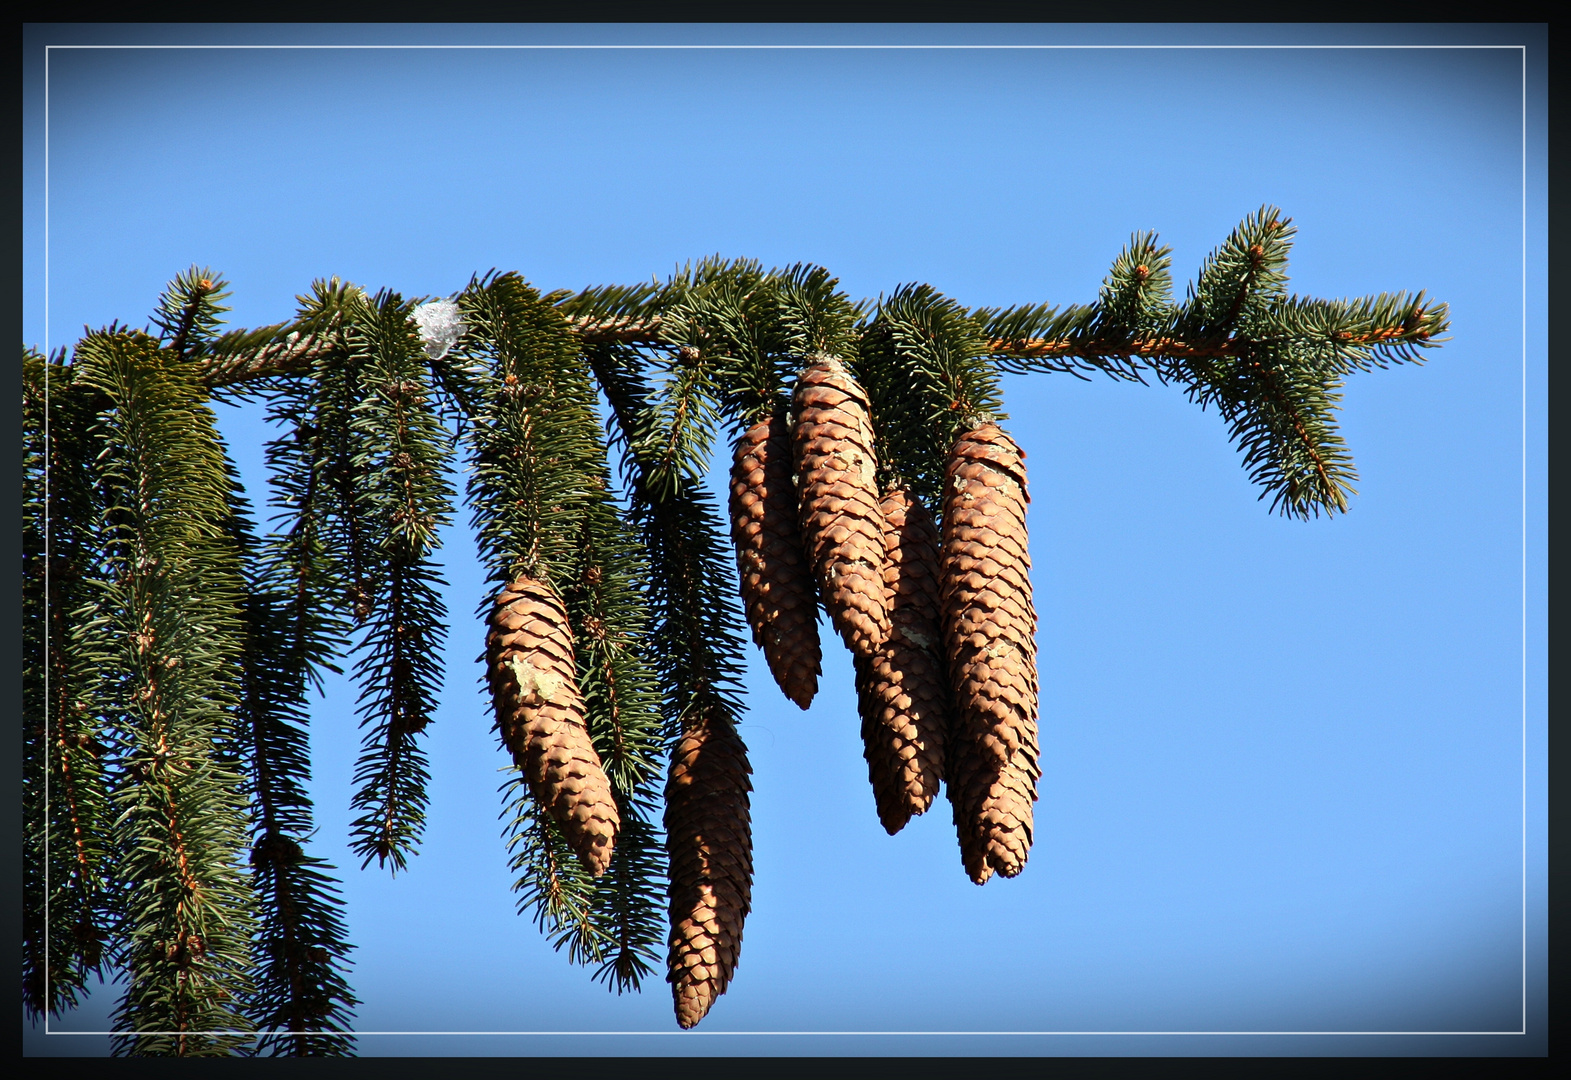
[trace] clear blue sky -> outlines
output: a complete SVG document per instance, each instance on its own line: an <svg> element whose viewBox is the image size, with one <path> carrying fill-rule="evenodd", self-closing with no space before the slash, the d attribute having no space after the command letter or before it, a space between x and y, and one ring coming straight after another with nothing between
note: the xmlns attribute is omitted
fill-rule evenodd
<svg viewBox="0 0 1571 1080"><path fill-rule="evenodd" d="M666 983L617 998L555 952L515 909L499 826L501 753L479 680L481 576L464 526L445 537L452 628L442 709L428 732L432 807L422 851L405 875L359 869L346 844L356 731L351 688L337 683L313 710L317 851L343 870L362 1031L660 1032L656 1035L365 1036L360 1053L1475 1054L1543 1052L1545 964L1545 34L1536 28L1312 27L78 27L30 28L25 35L24 342L68 346L86 325L144 322L165 282L195 262L228 276L237 327L285 320L313 279L332 275L413 295L449 295L487 268L516 269L543 290L638 281L711 253L826 265L856 297L923 280L968 305L1087 302L1130 232L1154 228L1173 249L1179 286L1244 214L1272 202L1298 224L1291 289L1324 298L1423 288L1452 306L1453 336L1426 363L1352 377L1340 419L1362 478L1347 517L1303 523L1268 515L1218 420L1170 389L1044 375L1005 378L1009 427L1030 457L1033 578L1040 628L1042 775L1032 859L1020 878L974 887L962 872L946 801L890 839L876 822L846 654L830 650L812 711L785 702L753 654L744 732L754 770L754 905L733 986L695 1033L676 1034ZM44 45L63 44L1098 44L1098 49L52 49L45 152ZM258 503L264 491L259 413L227 408L221 423ZM1523 53L1515 49L1126 48L1191 44L1361 44L1530 44L1524 125ZM1000 1035L968 1032L1517 1032L1528 1036ZM56 1029L103 1030L115 990L107 986ZM102 1052L106 1039L45 1036L29 1031L28 1052ZM847 1036L723 1032L919 1032Z"/></svg>

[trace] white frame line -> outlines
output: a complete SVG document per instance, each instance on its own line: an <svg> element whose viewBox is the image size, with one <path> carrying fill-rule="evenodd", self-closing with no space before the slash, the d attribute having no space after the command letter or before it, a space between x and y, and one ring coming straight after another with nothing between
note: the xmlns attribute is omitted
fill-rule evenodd
<svg viewBox="0 0 1571 1080"><path fill-rule="evenodd" d="M543 43L406 44L388 43L358 44L164 44L130 43L126 44L45 44L44 54L44 353L49 354L49 53L55 49L88 50L618 50L850 50L872 51L945 50L1439 50L1516 49L1521 58L1521 326L1522 348L1521 381L1521 835L1522 839L1521 1028L1516 1031L789 1031L774 1030L722 1031L589 1030L581 1031L391 1031L305 1032L299 1034L348 1034L354 1036L645 1036L1016 1036L1443 1036L1526 1035L1527 983L1527 363L1528 355L1527 240L1527 73L1525 44L1167 44L949 44L927 43L893 44L666 44L577 44ZM272 1032L131 1032L50 1030L51 1014L45 1012L45 1035L92 1036L177 1034L264 1036ZM44 514L46 599L48 586L49 521ZM48 922L48 858L45 862L45 926ZM49 769L45 770L45 813L49 804ZM48 409L45 413L45 446L49 441ZM45 695L48 699L49 669L45 666ZM44 942L46 969L49 945L47 933ZM48 500L48 470L45 466L45 496ZM49 393L46 367L45 398Z"/></svg>

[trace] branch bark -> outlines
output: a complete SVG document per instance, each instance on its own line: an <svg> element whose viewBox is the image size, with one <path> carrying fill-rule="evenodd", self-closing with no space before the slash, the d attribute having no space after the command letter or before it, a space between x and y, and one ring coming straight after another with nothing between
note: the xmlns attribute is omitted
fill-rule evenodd
<svg viewBox="0 0 1571 1080"><path fill-rule="evenodd" d="M1178 338L1164 337L1114 341L1096 338L1086 340L1060 339L991 340L986 344L990 354L1030 359L1095 359L1136 356L1145 359L1211 359L1240 356L1249 343L1232 337L1219 342L1191 343ZM331 335L296 336L252 349L215 353L204 361L203 382L210 390L267 377L300 374L310 369L314 361L337 344ZM652 345L661 344L661 319L657 316L650 319L568 320L585 345L605 344ZM1345 346L1383 346L1410 336L1428 337L1427 333L1400 325L1376 328L1365 334L1338 336L1338 343Z"/></svg>

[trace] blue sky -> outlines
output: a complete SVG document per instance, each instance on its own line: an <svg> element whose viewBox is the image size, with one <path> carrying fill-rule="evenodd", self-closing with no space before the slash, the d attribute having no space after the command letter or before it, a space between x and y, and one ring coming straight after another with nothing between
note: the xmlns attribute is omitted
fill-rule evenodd
<svg viewBox="0 0 1571 1080"><path fill-rule="evenodd" d="M1218 420L1170 389L1041 375L1004 379L1008 426L1028 454L1042 705L1042 773L1032 860L1021 877L976 888L962 873L946 802L890 839L878 825L862 757L848 657L831 650L818 699L805 715L781 698L755 652L743 731L754 766L754 905L733 986L695 1033L677 1034L665 983L617 998L570 965L516 912L499 829L501 753L479 682L481 576L467 529L451 529L444 548L453 621L443 705L429 732L432 807L422 852L399 878L358 867L346 848L355 730L352 688L334 684L312 712L319 852L343 870L362 1031L547 1033L530 1035L366 1035L360 1053L1485 1054L1545 1051L1545 110L1542 30L1530 27L920 26L32 27L24 35L24 342L56 348L111 320L143 324L166 281L192 263L219 269L233 285L233 326L284 321L313 279L331 275L412 295L449 295L485 269L517 270L543 290L643 280L709 254L826 265L855 298L924 280L968 306L1088 302L1130 232L1154 228L1172 248L1179 283L1246 213L1271 202L1297 223L1290 288L1324 298L1421 288L1451 305L1452 339L1425 363L1352 377L1340 421L1362 477L1347 517L1301 523L1268 515ZM48 52L47 157L44 52L44 45L636 45L640 48L54 49ZM266 489L258 412L225 408L221 424L258 502ZM648 48L648 45L1094 45L1098 48ZM26 1032L28 1053L103 1052L105 1039ZM103 1030L115 989L106 987L54 1030ZM1127 1032L1518 1032L1524 1035L1121 1034ZM1353 44L1529 45L1525 123L1523 53L1516 48L1348 48Z"/></svg>

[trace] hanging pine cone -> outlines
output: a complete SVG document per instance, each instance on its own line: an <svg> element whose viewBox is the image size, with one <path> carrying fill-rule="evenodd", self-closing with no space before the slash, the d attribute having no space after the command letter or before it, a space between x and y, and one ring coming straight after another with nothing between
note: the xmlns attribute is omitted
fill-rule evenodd
<svg viewBox="0 0 1571 1080"><path fill-rule="evenodd" d="M816 693L821 658L813 577L803 551L797 517L797 496L791 476L792 456L789 426L784 415L779 413L750 427L736 443L731 481L730 512L738 565L741 593L755 643L762 647L771 673L786 696L806 711Z"/></svg>
<svg viewBox="0 0 1571 1080"><path fill-rule="evenodd" d="M949 684L941 649L939 534L930 514L905 489L896 489L881 500L886 550L883 587L891 624L890 635L871 658L854 657L864 749L880 821L891 836L930 806L943 777L944 749L949 718Z"/></svg>
<svg viewBox="0 0 1571 1080"><path fill-rule="evenodd" d="M666 793L665 822L670 869L670 944L667 980L672 983L676 1019L684 1030L697 1024L726 990L737 963L745 918L750 909L752 864L749 804L750 774L746 748L731 722L713 717L685 731L673 753Z"/></svg>
<svg viewBox="0 0 1571 1080"><path fill-rule="evenodd" d="M884 602L882 576L884 553L882 516L878 507L872 427L867 396L838 359L824 356L809 365L799 376L792 401L796 416L793 439L802 538L821 596L835 626L854 655L870 657L890 631Z"/></svg>
<svg viewBox="0 0 1571 1080"><path fill-rule="evenodd" d="M945 646L956 712L949 745L948 782L965 869L975 883L984 883L995 869L1009 878L1023 870L1031 842L1035 782L1039 776L1037 730L1038 685L1035 658L1036 616L1032 602L1025 511L1029 498L1022 452L1006 433L989 421L959 437L946 467L941 588Z"/></svg>
<svg viewBox="0 0 1571 1080"><path fill-rule="evenodd" d="M547 583L520 575L496 596L487 633L488 674L500 732L537 801L548 812L592 876L600 876L610 863L620 819L610 786L586 728L585 707L577 681L571 628L564 605Z"/></svg>

